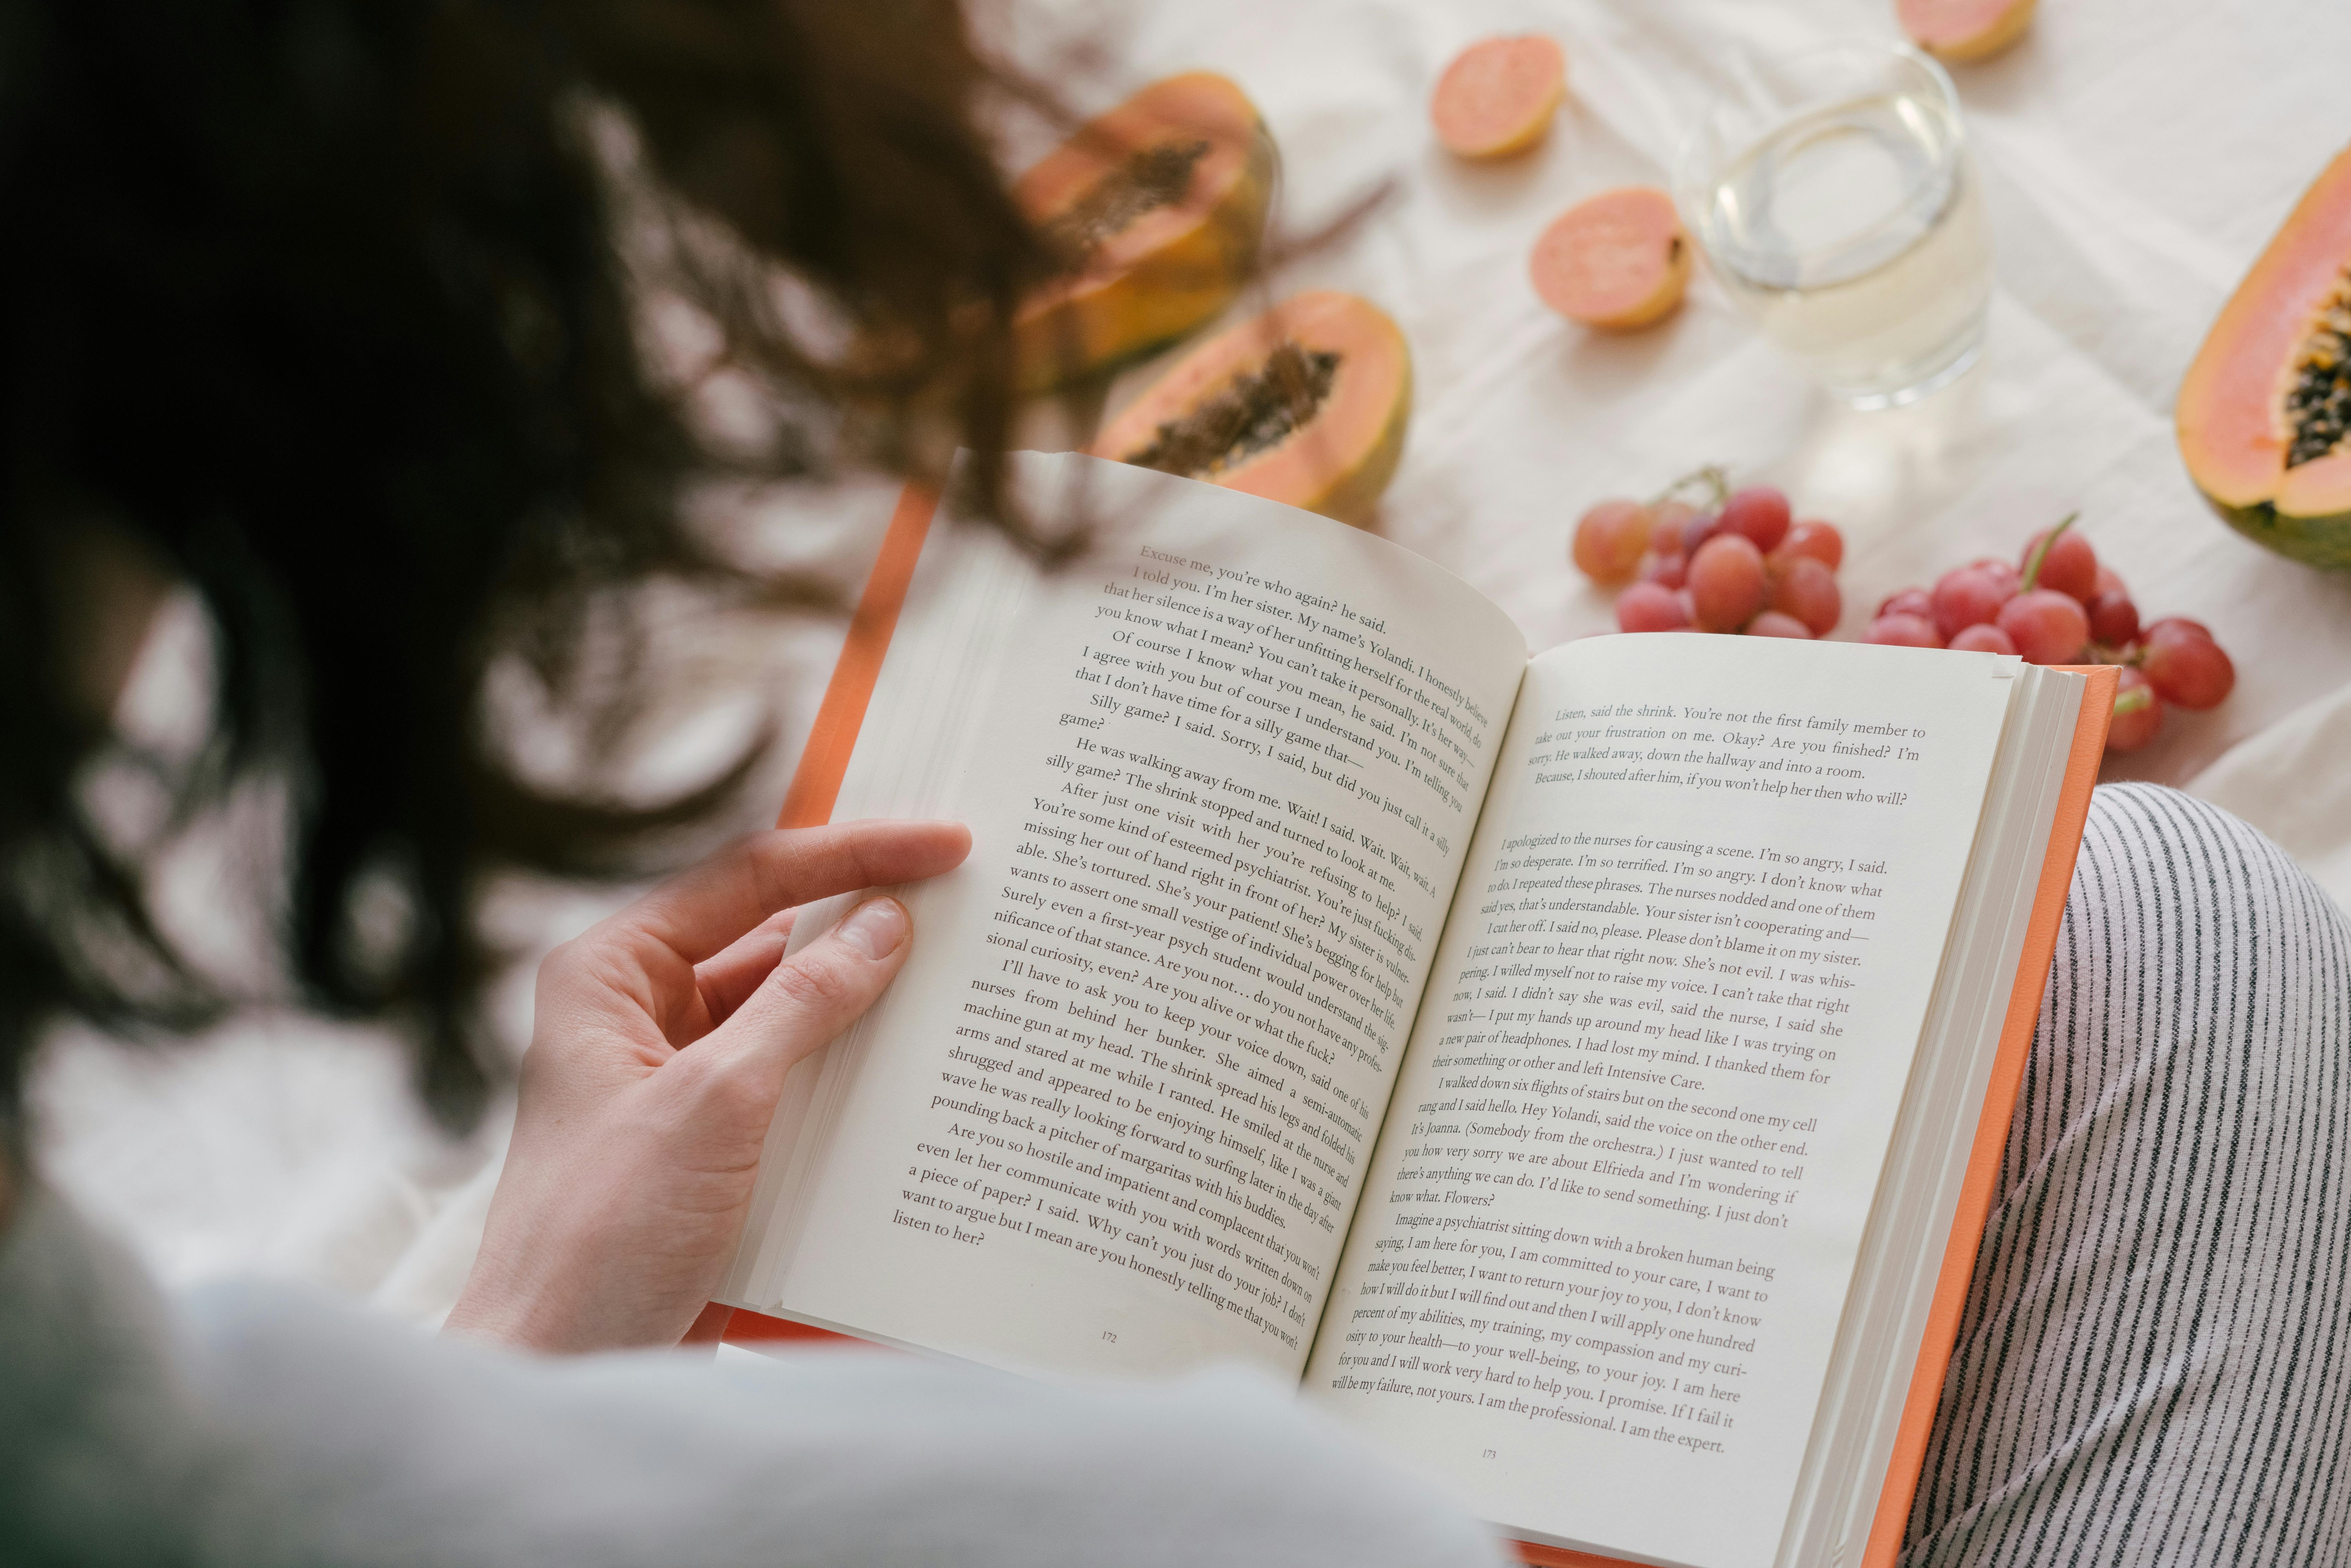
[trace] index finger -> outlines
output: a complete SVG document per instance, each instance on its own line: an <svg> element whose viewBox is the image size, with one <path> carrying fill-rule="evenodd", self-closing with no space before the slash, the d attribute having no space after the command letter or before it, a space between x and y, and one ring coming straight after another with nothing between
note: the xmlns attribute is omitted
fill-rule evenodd
<svg viewBox="0 0 2351 1568"><path fill-rule="evenodd" d="M659 943L691 965L714 956L780 910L855 889L922 880L960 864L971 847L969 831L956 822L878 820L756 833L734 842L660 886L613 917L613 921Z"/></svg>

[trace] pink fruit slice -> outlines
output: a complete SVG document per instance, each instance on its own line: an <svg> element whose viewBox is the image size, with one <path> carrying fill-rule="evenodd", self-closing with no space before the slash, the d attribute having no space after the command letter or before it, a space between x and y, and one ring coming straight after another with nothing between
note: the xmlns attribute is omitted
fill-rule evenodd
<svg viewBox="0 0 2351 1568"><path fill-rule="evenodd" d="M1946 62L1965 62L1987 58L2011 46L2025 33L2034 14L2036 0L1896 0L1899 24L1918 47Z"/></svg>
<svg viewBox="0 0 2351 1568"><path fill-rule="evenodd" d="M1564 96L1565 57L1559 44L1550 37L1531 35L1485 38L1458 54L1441 76L1431 101L1430 114L1438 140L1449 152L1468 158L1497 158L1522 151L1541 140Z"/></svg>
<svg viewBox="0 0 2351 1568"><path fill-rule="evenodd" d="M1569 319L1594 327L1621 329L1645 326L1669 314L1681 301L1690 267L1691 247L1668 194L1653 187L1624 187L1590 198L1556 219L1537 241L1531 265L1533 285L1544 302Z"/></svg>

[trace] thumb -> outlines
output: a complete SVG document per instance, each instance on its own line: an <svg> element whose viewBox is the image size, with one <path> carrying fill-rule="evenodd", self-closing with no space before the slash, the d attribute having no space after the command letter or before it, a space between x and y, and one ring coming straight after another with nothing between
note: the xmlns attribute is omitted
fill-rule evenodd
<svg viewBox="0 0 2351 1568"><path fill-rule="evenodd" d="M777 1083L794 1064L841 1034L872 1005L902 967L908 953L911 919L904 904L895 897L882 895L866 900L804 949L780 961L726 1023L684 1054L704 1053L724 1057L728 1068L757 1068L774 1074Z"/></svg>

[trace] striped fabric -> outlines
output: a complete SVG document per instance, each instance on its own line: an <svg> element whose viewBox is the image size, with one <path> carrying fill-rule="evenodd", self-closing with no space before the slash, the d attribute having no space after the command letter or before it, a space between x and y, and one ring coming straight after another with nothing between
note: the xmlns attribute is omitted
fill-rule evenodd
<svg viewBox="0 0 2351 1568"><path fill-rule="evenodd" d="M2336 1565L2351 1563L2351 924L2278 848L2226 812L2170 790L2127 784L2095 795L2005 1163L1908 1529L1905 1565Z"/></svg>

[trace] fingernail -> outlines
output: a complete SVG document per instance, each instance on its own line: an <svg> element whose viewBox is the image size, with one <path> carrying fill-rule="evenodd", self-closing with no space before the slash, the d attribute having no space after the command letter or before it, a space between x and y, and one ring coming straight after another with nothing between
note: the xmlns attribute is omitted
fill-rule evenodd
<svg viewBox="0 0 2351 1568"><path fill-rule="evenodd" d="M903 905L893 897L875 897L856 907L834 930L837 937L870 959L880 959L895 951L904 939L910 921Z"/></svg>

